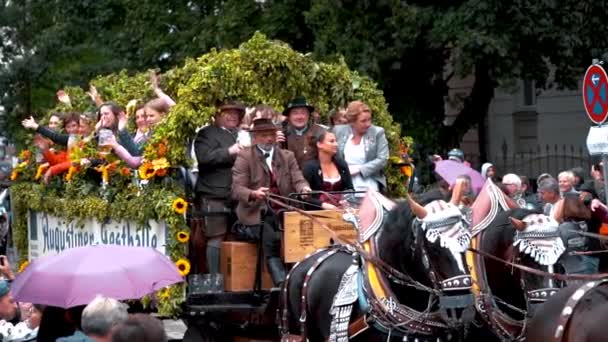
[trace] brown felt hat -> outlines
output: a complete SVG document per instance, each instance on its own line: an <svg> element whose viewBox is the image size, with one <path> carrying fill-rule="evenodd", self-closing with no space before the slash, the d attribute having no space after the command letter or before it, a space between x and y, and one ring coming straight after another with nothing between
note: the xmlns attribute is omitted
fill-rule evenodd
<svg viewBox="0 0 608 342"><path fill-rule="evenodd" d="M276 126L272 121L271 119L264 118L260 118L253 121L253 127L248 131L250 132L271 131L276 131L278 130Z"/></svg>
<svg viewBox="0 0 608 342"><path fill-rule="evenodd" d="M245 105L237 101L232 100L228 100L221 103L218 107L218 113L220 113L224 111L234 109L238 111L239 111L239 116L242 117L244 116L246 108Z"/></svg>

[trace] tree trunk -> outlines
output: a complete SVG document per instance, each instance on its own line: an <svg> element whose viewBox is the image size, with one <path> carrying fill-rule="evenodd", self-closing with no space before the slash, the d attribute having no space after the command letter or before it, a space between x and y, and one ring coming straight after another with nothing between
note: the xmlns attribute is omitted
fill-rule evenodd
<svg viewBox="0 0 608 342"><path fill-rule="evenodd" d="M480 133L484 133L484 138L479 140L480 157L480 161L487 159L485 148L485 127L483 127L487 116L490 103L494 95L494 89L496 84L491 78L488 67L485 62L477 62L475 66L475 81L473 87L469 96L465 99L463 108L460 112L451 126L443 126L440 131L439 138L439 142L443 150L448 150L458 146L462 140L463 136L467 133L470 128L477 124L479 125Z"/></svg>

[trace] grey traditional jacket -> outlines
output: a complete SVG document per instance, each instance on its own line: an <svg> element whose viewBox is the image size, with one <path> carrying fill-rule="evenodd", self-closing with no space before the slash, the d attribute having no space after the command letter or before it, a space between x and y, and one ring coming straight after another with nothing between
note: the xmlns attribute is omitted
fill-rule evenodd
<svg viewBox="0 0 608 342"><path fill-rule="evenodd" d="M369 177L375 180L382 185L386 189L386 178L384 174L384 169L387 164L389 156L389 151L388 142L386 138L385 131L382 127L372 125L365 134L362 139L364 146L366 158L365 164L360 166L361 175L366 178ZM344 150L346 143L353 133L351 125L335 125L332 130L336 136L338 144L338 153L342 159L345 159Z"/></svg>

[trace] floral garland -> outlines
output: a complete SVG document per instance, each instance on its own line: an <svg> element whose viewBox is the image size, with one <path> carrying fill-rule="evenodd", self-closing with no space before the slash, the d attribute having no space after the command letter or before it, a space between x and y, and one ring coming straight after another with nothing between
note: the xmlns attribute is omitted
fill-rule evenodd
<svg viewBox="0 0 608 342"><path fill-rule="evenodd" d="M143 163L145 177L137 177L142 175L142 168L134 172L113 156L109 155L98 166L90 167L88 160L98 153L85 145L80 145L70 151L82 159L71 158L72 164L63 179L56 178L48 184L41 183L42 176L49 167L48 163L38 164L34 161L29 150L22 151L19 156L19 163L10 177L16 182L12 187L15 220L13 224L14 242L20 254L20 262L19 273L28 266L28 239L27 214L28 210L48 213L55 216L79 222L83 222L88 219L104 220L108 218L115 220L127 220L145 223L151 219L164 221L168 229L166 251L167 255L172 259L181 275L185 277L189 274L191 266L187 258L187 253L190 235L185 216L188 204L183 198L183 191L178 185L171 182L171 165L163 156L166 151L166 146L148 146L148 151L158 158ZM154 303L160 315L174 317L180 313L181 305L185 299L185 284L181 283L165 288L143 299L143 303ZM102 183L96 184L85 177L89 169L100 176Z"/></svg>

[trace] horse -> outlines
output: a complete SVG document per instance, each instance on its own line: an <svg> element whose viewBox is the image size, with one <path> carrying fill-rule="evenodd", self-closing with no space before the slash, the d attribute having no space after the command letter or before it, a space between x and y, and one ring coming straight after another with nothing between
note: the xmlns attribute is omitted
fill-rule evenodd
<svg viewBox="0 0 608 342"><path fill-rule="evenodd" d="M526 331L527 342L567 342L590 341L605 341L605 323L608 319L608 277L579 284L571 285L563 289L546 302L529 321Z"/></svg>
<svg viewBox="0 0 608 342"><path fill-rule="evenodd" d="M556 220L533 211L521 208L491 181L487 180L472 206L472 239L471 248L467 253L467 261L473 281L473 292L475 296L478 315L475 320L480 322L475 329L471 329L470 336L482 340L515 340L522 337L526 320L536 304L541 303L564 285L549 278L522 271L517 267L507 264L509 262L534 270L548 272L563 271L555 264L565 249L559 233L559 225Z"/></svg>
<svg viewBox="0 0 608 342"><path fill-rule="evenodd" d="M597 341L605 339L605 330L602 324L608 317L608 308L607 304L608 294L608 278L602 278L603 274L595 274L588 277L594 279L583 281L572 281L567 288L563 289L545 303L530 320L526 331L527 341ZM600 222L593 218L589 209L576 198L565 197L558 205L556 210L558 219L562 220L561 233L569 252L572 251L576 252L583 251L587 248L599 249L599 243L576 232L583 232L596 231ZM589 265L593 263L587 256L569 253L561 260L569 274L596 272L596 270L589 270Z"/></svg>
<svg viewBox="0 0 608 342"><path fill-rule="evenodd" d="M557 292L564 284L542 274L538 274L527 271L513 265L520 265L528 269L539 270L545 273L563 273L563 269L556 263L566 249L559 234L559 224L553 219L530 210L519 208L498 213L486 229L474 238L472 248L480 252L472 252L467 259L474 282L473 289L476 299L476 306L480 317L499 340L510 341L522 339L526 321L534 311L536 306L542 303ZM493 338L490 336L484 336L485 341Z"/></svg>
<svg viewBox="0 0 608 342"><path fill-rule="evenodd" d="M423 207L412 199L396 204L377 193L367 193L359 210L360 221L358 227L360 247L338 245L318 252L306 258L292 268L283 285L283 298L279 313L281 317L280 330L284 341L346 341L352 339L366 341L397 339L401 340L436 341L440 338L451 340L460 340L465 324L475 315L470 290L471 280L467 270L463 254L470 242L470 234L466 220L454 203L455 195L450 203L435 200Z"/></svg>

